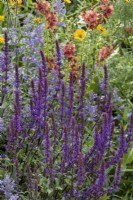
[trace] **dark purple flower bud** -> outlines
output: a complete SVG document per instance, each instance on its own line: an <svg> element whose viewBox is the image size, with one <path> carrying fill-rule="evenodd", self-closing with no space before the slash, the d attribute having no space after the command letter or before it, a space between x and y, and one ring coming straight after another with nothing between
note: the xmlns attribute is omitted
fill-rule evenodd
<svg viewBox="0 0 133 200"><path fill-rule="evenodd" d="M79 111L81 111L82 113L84 106L84 99L86 84L85 69L85 63L83 63L82 68L82 72L80 80L81 80L80 83L80 92L79 107Z"/></svg>
<svg viewBox="0 0 133 200"><path fill-rule="evenodd" d="M108 70L106 65L104 65L104 83L103 81L104 87L104 94L106 95L107 94L108 86Z"/></svg>
<svg viewBox="0 0 133 200"><path fill-rule="evenodd" d="M37 174L35 174L34 183L34 200L37 200L38 198L38 179Z"/></svg>
<svg viewBox="0 0 133 200"><path fill-rule="evenodd" d="M85 171L84 164L84 155L81 153L79 153L78 162L78 186L81 186L84 180Z"/></svg>
<svg viewBox="0 0 133 200"><path fill-rule="evenodd" d="M44 97L43 102L43 106L44 104L43 111L44 123L45 125L47 113L47 107L48 93L48 81L47 76L44 80L44 93L43 97L44 95L43 99Z"/></svg>
<svg viewBox="0 0 133 200"><path fill-rule="evenodd" d="M73 87L70 87L69 90L69 98L68 96L69 100L68 111L68 124L71 120L73 115L73 108L74 104L73 106L74 102L74 91Z"/></svg>
<svg viewBox="0 0 133 200"><path fill-rule="evenodd" d="M46 59L43 52L44 51L40 51L40 53L42 61L42 68L44 76L45 78L47 75L47 68Z"/></svg>
<svg viewBox="0 0 133 200"><path fill-rule="evenodd" d="M113 122L111 128L111 137L113 135L115 126L115 122Z"/></svg>
<svg viewBox="0 0 133 200"><path fill-rule="evenodd" d="M67 163L68 165L69 157L69 143L68 139L69 141L68 134L68 129L65 124L64 129L63 139L62 150L62 171L64 174L66 167Z"/></svg>
<svg viewBox="0 0 133 200"><path fill-rule="evenodd" d="M57 134L58 132L57 131L58 127L56 122L55 121L54 113L52 111L50 114L52 122L52 123L51 127L52 125L51 129L52 128L53 142L52 141L54 148L53 146L54 149L54 153L57 146L56 141L57 143Z"/></svg>
<svg viewBox="0 0 133 200"><path fill-rule="evenodd" d="M101 99L99 95L97 98L97 112L98 116L100 112L100 105Z"/></svg>
<svg viewBox="0 0 133 200"><path fill-rule="evenodd" d="M74 131L73 141L72 154L72 165L73 165L78 162L78 156L80 152L81 144L81 143L78 130L78 126L76 125L75 124Z"/></svg>
<svg viewBox="0 0 133 200"><path fill-rule="evenodd" d="M65 85L63 81L61 84L61 88L60 101L60 106L61 104L60 110L60 114L61 126L64 122L65 112Z"/></svg>
<svg viewBox="0 0 133 200"><path fill-rule="evenodd" d="M85 116L84 112L80 112L80 128L79 126L80 131L79 134L80 132L81 144L81 150L82 148L84 138L85 126Z"/></svg>
<svg viewBox="0 0 133 200"><path fill-rule="evenodd" d="M29 192L29 198L32 199L32 182L31 173L31 169L29 164L26 165L27 175L28 186Z"/></svg>
<svg viewBox="0 0 133 200"><path fill-rule="evenodd" d="M20 178L19 167L19 163L17 158L15 161L16 175L16 182L17 188L17 192L18 194L20 190L19 186Z"/></svg>
<svg viewBox="0 0 133 200"><path fill-rule="evenodd" d="M20 85L19 73L18 66L16 63L15 68L15 77L14 84L16 89L19 89Z"/></svg>
<svg viewBox="0 0 133 200"><path fill-rule="evenodd" d="M44 155L45 159L44 162L48 165L49 165L51 157L51 147L50 134L48 124L49 123L45 122L44 135Z"/></svg>
<svg viewBox="0 0 133 200"><path fill-rule="evenodd" d="M59 73L60 72L62 64L61 52L60 49L58 40L56 40L56 63L59 68L58 71L59 69Z"/></svg>

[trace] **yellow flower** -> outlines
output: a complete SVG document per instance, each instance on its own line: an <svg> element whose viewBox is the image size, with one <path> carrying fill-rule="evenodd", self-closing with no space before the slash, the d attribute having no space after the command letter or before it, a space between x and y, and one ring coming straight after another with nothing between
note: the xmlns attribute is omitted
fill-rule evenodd
<svg viewBox="0 0 133 200"><path fill-rule="evenodd" d="M99 32L102 28L103 27L99 24L96 28Z"/></svg>
<svg viewBox="0 0 133 200"><path fill-rule="evenodd" d="M107 34L107 30L104 28L101 29L102 34Z"/></svg>
<svg viewBox="0 0 133 200"><path fill-rule="evenodd" d="M6 18L2 15L0 15L0 22L3 22L5 19Z"/></svg>
<svg viewBox="0 0 133 200"><path fill-rule="evenodd" d="M64 0L64 2L70 4L71 2L71 0Z"/></svg>
<svg viewBox="0 0 133 200"><path fill-rule="evenodd" d="M34 20L36 23L40 23L41 21L41 19L39 18L34 18Z"/></svg>
<svg viewBox="0 0 133 200"><path fill-rule="evenodd" d="M0 36L0 44L3 44L4 42L4 37Z"/></svg>
<svg viewBox="0 0 133 200"><path fill-rule="evenodd" d="M12 6L16 4L17 5L18 3L19 7L22 3L22 0L17 0L17 3L16 0L10 0L10 3Z"/></svg>
<svg viewBox="0 0 133 200"><path fill-rule="evenodd" d="M125 0L125 2L130 3L132 1L130 0Z"/></svg>
<svg viewBox="0 0 133 200"><path fill-rule="evenodd" d="M79 40L82 41L84 40L86 36L86 32L84 30L80 29L79 29L77 30L76 30L74 34L74 38Z"/></svg>

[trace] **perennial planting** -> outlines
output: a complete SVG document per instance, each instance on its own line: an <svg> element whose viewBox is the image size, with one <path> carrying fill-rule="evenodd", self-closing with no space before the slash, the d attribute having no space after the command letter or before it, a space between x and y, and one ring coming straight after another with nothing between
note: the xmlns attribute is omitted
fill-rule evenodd
<svg viewBox="0 0 133 200"><path fill-rule="evenodd" d="M0 23L1 27L0 32L0 199L5 200L40 200L44 199L49 200L115 200L119 199L128 200L133 199L132 191L133 181L132 183L133 145L133 93L132 89L133 61L132 43L133 39L133 19L131 16L133 5L133 1L116 1L102 0L90 1L58 0L46 1L42 0L32 1L19 0L9 1L2 0L0 3Z"/></svg>

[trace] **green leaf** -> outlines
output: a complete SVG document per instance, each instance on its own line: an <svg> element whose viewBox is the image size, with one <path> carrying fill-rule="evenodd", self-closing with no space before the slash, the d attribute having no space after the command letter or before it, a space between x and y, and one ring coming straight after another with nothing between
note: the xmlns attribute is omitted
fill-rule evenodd
<svg viewBox="0 0 133 200"><path fill-rule="evenodd" d="M109 199L110 196L106 194L104 196L99 199L100 200L105 200Z"/></svg>
<svg viewBox="0 0 133 200"><path fill-rule="evenodd" d="M47 189L47 193L50 195L53 191L53 189Z"/></svg>
<svg viewBox="0 0 133 200"><path fill-rule="evenodd" d="M133 169L123 169L125 170L121 170L124 172L133 172Z"/></svg>
<svg viewBox="0 0 133 200"><path fill-rule="evenodd" d="M124 160L124 164L128 164L132 162L133 162L133 148L129 150L129 151L125 156Z"/></svg>

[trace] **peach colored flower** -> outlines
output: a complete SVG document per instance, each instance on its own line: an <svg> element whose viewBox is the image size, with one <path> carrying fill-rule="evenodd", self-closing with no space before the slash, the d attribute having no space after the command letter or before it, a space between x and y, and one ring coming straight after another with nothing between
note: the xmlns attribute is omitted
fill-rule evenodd
<svg viewBox="0 0 133 200"><path fill-rule="evenodd" d="M36 7L38 11L38 14L44 14L45 11L45 13L49 11L50 7L50 3L46 1L47 2L38 2L36 3Z"/></svg>
<svg viewBox="0 0 133 200"><path fill-rule="evenodd" d="M57 23L58 23L58 19L56 13L54 12L50 12L50 14L45 16L47 17L46 18L48 27L52 29L52 30L56 29Z"/></svg>
<svg viewBox="0 0 133 200"><path fill-rule="evenodd" d="M53 10L53 12L51 12L50 7L50 3L46 1L41 3L36 3L36 7L38 11L39 14L43 14L45 16L47 24L47 26L53 30L56 28L58 21L58 19L56 14Z"/></svg>
<svg viewBox="0 0 133 200"><path fill-rule="evenodd" d="M93 10L89 10L85 12L80 13L82 14L81 15L86 23L87 25L87 27L91 28L89 29L94 29L98 23L98 21L100 18L100 14Z"/></svg>
<svg viewBox="0 0 133 200"><path fill-rule="evenodd" d="M65 44L64 47L64 54L65 56L68 60L72 60L75 55L76 49L75 43L74 45L72 42L69 42Z"/></svg>
<svg viewBox="0 0 133 200"><path fill-rule="evenodd" d="M105 60L107 58L113 53L114 49L112 45L108 45L108 46L102 48L99 53L98 61L101 62Z"/></svg>
<svg viewBox="0 0 133 200"><path fill-rule="evenodd" d="M105 18L107 18L107 19L112 16L114 9L113 5L101 5L101 9Z"/></svg>

